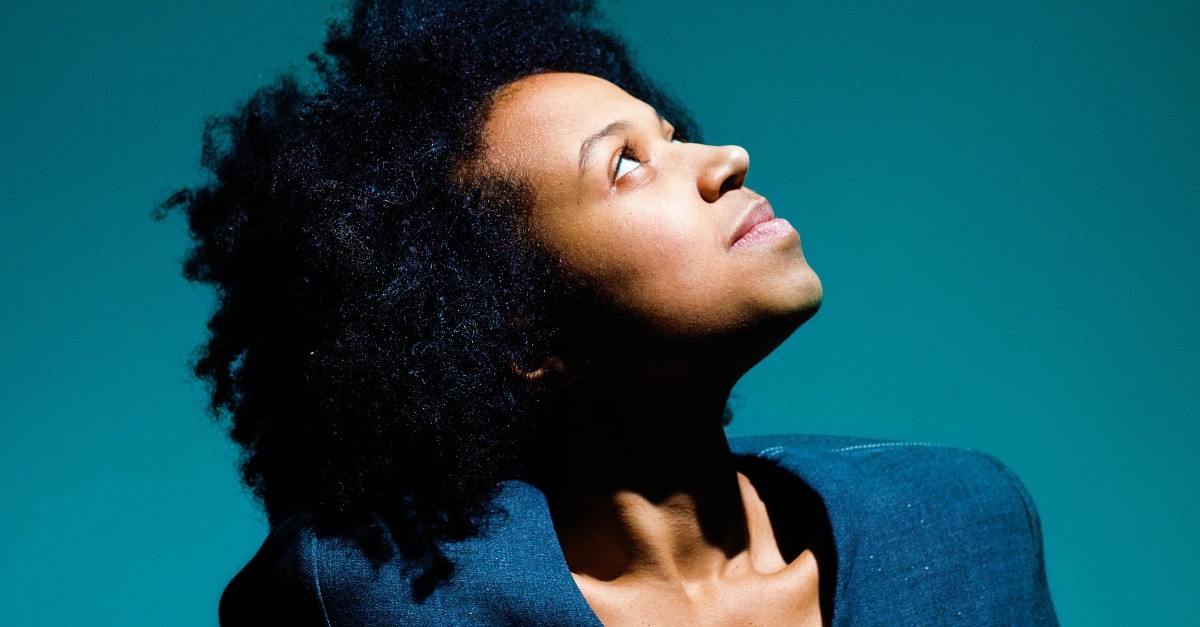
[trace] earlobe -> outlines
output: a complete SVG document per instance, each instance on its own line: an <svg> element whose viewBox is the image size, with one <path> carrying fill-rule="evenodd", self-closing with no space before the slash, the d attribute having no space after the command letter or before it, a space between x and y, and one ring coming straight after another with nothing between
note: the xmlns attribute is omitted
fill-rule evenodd
<svg viewBox="0 0 1200 627"><path fill-rule="evenodd" d="M514 364L513 371L530 382L539 394L547 395L560 391L578 381L583 375L582 369L570 366L560 355L550 355L534 370L525 370Z"/></svg>

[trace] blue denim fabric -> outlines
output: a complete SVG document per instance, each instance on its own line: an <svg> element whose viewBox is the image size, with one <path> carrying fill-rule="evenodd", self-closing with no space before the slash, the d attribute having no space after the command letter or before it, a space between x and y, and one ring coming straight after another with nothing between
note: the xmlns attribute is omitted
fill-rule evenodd
<svg viewBox="0 0 1200 627"><path fill-rule="evenodd" d="M836 559L822 574L835 573L833 625L1057 625L1044 572L1041 529L1031 498L1018 479L996 459L978 452L941 446L818 436L765 436L732 440L734 451L751 459L770 460L815 491L826 508ZM350 539L318 537L303 523L284 524L272 532L257 555L229 585L221 601L221 625L277 624L336 626L429 625L600 625L575 585L558 544L543 495L528 483L512 482L506 485L499 502L510 514L484 536L447 547L458 568L455 577L421 604L413 602L408 572L398 557L376 569Z"/></svg>

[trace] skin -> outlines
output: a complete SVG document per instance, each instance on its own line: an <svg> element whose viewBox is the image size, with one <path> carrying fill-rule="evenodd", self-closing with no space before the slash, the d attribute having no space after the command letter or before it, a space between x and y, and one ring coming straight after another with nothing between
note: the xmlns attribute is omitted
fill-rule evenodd
<svg viewBox="0 0 1200 627"><path fill-rule="evenodd" d="M529 218L534 236L559 259L581 291L580 304L569 316L563 349L529 376L543 383L555 406L556 466L544 485L563 552L585 599L605 624L822 624L818 562L808 550L788 561L781 553L771 521L755 486L736 470L721 423L728 396L736 380L817 311L821 298L820 282L803 257L798 234L783 222L735 244L736 234L761 197L744 186L750 160L744 148L673 141L673 129L652 108L604 80L581 74L553 73L526 77L499 92L485 124L484 167L530 182L534 196Z"/></svg>

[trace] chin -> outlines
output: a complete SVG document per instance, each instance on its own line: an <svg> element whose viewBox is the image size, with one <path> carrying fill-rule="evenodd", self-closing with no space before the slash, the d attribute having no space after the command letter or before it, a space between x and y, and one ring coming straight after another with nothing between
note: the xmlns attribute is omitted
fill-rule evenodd
<svg viewBox="0 0 1200 627"><path fill-rule="evenodd" d="M800 308L801 324L811 318L819 310L823 300L823 287L814 273L813 278L814 284L806 293Z"/></svg>
<svg viewBox="0 0 1200 627"><path fill-rule="evenodd" d="M770 310L764 318L762 325L762 335L768 347L766 353L772 351L802 325L814 316L820 308L823 298L823 288L817 275L809 270L805 279L782 296L777 303L777 307Z"/></svg>
<svg viewBox="0 0 1200 627"><path fill-rule="evenodd" d="M776 313L783 317L793 319L793 330L811 318L819 309L823 299L823 287L819 278L812 269L805 265L804 271L800 273L791 284L785 294L780 295L780 305Z"/></svg>

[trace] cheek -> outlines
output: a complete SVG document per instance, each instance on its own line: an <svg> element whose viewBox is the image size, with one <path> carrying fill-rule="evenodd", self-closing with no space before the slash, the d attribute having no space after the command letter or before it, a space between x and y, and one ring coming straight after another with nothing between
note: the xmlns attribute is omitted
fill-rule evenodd
<svg viewBox="0 0 1200 627"><path fill-rule="evenodd" d="M614 218L588 228L591 237L572 238L580 243L572 250L564 251L567 264L604 296L604 300L634 315L674 325L702 319L722 302L725 281L721 275L723 252L718 249L708 224L694 219L694 214L667 210L652 211L640 210L623 211L614 209L608 215Z"/></svg>
<svg viewBox="0 0 1200 627"><path fill-rule="evenodd" d="M672 212L663 211L656 207L625 208L605 206L585 224L586 232L573 239L584 244L579 248L588 254L583 261L597 278L627 282L656 282L687 267L686 258L697 253L696 236L690 224Z"/></svg>

